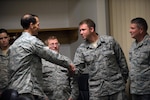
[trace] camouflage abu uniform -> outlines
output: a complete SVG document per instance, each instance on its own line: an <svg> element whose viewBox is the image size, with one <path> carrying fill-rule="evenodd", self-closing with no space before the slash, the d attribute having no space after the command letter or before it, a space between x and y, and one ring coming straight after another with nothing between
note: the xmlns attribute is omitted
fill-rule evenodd
<svg viewBox="0 0 150 100"><path fill-rule="evenodd" d="M105 96L110 95L116 93L125 89L125 84L127 80L128 76L128 69L125 57L118 43L110 36L107 36L103 35L105 36L100 36L98 41L97 44L98 46L95 48L90 44L86 41L79 46L75 54L74 63L79 69L81 73L85 71L88 71L89 75L89 84L90 100L99 100L100 95L101 96Z"/></svg>
<svg viewBox="0 0 150 100"><path fill-rule="evenodd" d="M45 59L49 61L53 62L62 66L69 67L69 62L65 61L62 56L62 55L56 53L52 51L47 47L45 46L43 42L34 36L33 36L27 32L23 32L21 36L10 46L10 60L9 67L11 74L9 88L11 88L16 90L20 93L18 94L27 93L39 96L43 96L44 94L44 93L42 89L42 67L41 58Z"/></svg>
<svg viewBox="0 0 150 100"><path fill-rule="evenodd" d="M131 83L130 88L131 94L137 94L141 95L146 94L150 94L150 36L147 34L141 42L137 44L136 41L134 42L133 43L130 50L129 55L131 67L130 74L130 79Z"/></svg>
<svg viewBox="0 0 150 100"><path fill-rule="evenodd" d="M7 70L8 64L8 58L9 56L8 55L4 55L1 50L0 48L0 91L3 91L6 87L8 83L8 68Z"/></svg>
<svg viewBox="0 0 150 100"><path fill-rule="evenodd" d="M43 70L42 68L43 72L43 89L46 94L49 98L49 100L68 100L69 96L70 97L74 100L77 100L78 94L78 87L77 82L75 77L73 78L70 74L68 69L52 63L43 59L42 58ZM67 57L63 58L67 60L71 63L71 62Z"/></svg>

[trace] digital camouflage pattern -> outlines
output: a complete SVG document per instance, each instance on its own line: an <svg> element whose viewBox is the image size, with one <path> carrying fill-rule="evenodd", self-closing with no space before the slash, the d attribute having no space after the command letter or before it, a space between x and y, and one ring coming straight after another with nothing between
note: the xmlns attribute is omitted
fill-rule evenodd
<svg viewBox="0 0 150 100"><path fill-rule="evenodd" d="M79 46L76 51L74 59L74 63L77 67L79 69L80 73L89 73L89 84L90 100L97 100L100 96L104 96L111 95L115 93L119 92L125 89L125 83L127 82L128 74L128 68L124 54L118 43L112 38L114 37L103 35L105 36L100 36L98 41L97 44L98 45L95 49L89 42L86 41Z"/></svg>
<svg viewBox="0 0 150 100"><path fill-rule="evenodd" d="M8 83L8 60L9 56L8 55L4 55L1 50L0 48L0 91L4 91L2 90L5 89L7 87Z"/></svg>
<svg viewBox="0 0 150 100"><path fill-rule="evenodd" d="M49 98L49 100L68 100L68 99L70 96L73 100L77 100L79 89L78 91L78 86L76 76L72 76L72 73L71 75L68 69L52 63L43 59L42 58L43 70L42 68L43 74L43 89L46 94ZM72 63L67 57L63 58L69 61L68 62Z"/></svg>
<svg viewBox="0 0 150 100"><path fill-rule="evenodd" d="M141 42L137 44L136 41L134 41L130 49L129 56L131 70L130 68L130 79L131 83L130 88L131 94L150 94L150 36L148 33Z"/></svg>
<svg viewBox="0 0 150 100"><path fill-rule="evenodd" d="M34 95L43 96L44 94L43 90L42 89L42 65L41 58L42 58L60 65L68 68L70 66L69 62L65 61L61 55L55 52L54 52L44 45L44 43L40 40L34 36L33 36L27 32L23 32L21 36L10 46L10 61L9 65L10 75L11 73L9 88L11 88L16 90L20 93L19 94L25 93L29 93Z"/></svg>

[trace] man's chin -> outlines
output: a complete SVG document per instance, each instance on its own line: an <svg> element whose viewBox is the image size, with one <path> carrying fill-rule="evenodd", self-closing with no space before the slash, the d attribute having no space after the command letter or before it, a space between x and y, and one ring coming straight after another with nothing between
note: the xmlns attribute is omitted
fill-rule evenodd
<svg viewBox="0 0 150 100"><path fill-rule="evenodd" d="M85 40L87 39L85 37L81 37Z"/></svg>
<svg viewBox="0 0 150 100"><path fill-rule="evenodd" d="M38 32L33 34L36 36L38 35Z"/></svg>

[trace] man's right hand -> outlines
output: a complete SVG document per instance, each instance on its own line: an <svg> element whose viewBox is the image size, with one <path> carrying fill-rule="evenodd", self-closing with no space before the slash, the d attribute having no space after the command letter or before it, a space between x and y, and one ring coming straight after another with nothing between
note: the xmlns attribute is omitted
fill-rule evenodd
<svg viewBox="0 0 150 100"><path fill-rule="evenodd" d="M72 64L70 64L69 72L70 71L73 75L75 73L76 67Z"/></svg>

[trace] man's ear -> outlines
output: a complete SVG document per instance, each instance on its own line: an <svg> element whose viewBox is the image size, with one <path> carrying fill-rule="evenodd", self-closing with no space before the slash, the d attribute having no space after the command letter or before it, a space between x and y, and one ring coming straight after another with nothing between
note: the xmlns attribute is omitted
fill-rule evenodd
<svg viewBox="0 0 150 100"><path fill-rule="evenodd" d="M93 32L94 32L94 28L92 27L90 27L90 31Z"/></svg>
<svg viewBox="0 0 150 100"><path fill-rule="evenodd" d="M142 28L140 28L140 33L141 35L144 31L144 29Z"/></svg>
<svg viewBox="0 0 150 100"><path fill-rule="evenodd" d="M30 28L34 29L32 28L34 27L32 21L30 24Z"/></svg>

